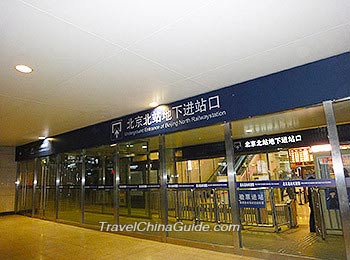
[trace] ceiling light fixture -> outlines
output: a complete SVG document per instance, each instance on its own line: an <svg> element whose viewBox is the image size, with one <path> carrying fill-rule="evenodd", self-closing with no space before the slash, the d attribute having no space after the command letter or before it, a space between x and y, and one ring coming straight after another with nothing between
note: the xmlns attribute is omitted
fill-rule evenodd
<svg viewBox="0 0 350 260"><path fill-rule="evenodd" d="M116 144L111 144L110 147L114 147L118 144L114 143Z"/></svg>
<svg viewBox="0 0 350 260"><path fill-rule="evenodd" d="M27 74L31 73L33 70L33 69L28 66L21 64L20 65L16 65L15 67L17 71Z"/></svg>
<svg viewBox="0 0 350 260"><path fill-rule="evenodd" d="M154 101L150 103L149 102L149 106L154 108L158 106L158 103Z"/></svg>
<svg viewBox="0 0 350 260"><path fill-rule="evenodd" d="M38 139L41 140L45 140L47 138L44 136L39 136Z"/></svg>
<svg viewBox="0 0 350 260"><path fill-rule="evenodd" d="M252 133L254 131L252 129L248 129L244 131L247 133Z"/></svg>

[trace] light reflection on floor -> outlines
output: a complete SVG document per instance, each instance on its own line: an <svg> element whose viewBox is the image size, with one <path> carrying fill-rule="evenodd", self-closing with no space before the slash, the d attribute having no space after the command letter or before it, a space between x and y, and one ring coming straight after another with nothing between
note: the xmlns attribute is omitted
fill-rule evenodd
<svg viewBox="0 0 350 260"><path fill-rule="evenodd" d="M129 260L140 259L144 260L151 259L159 260L170 259L180 259L184 260L203 259L216 260L214 259L227 260L235 259L240 260L254 260L254 258L229 254L170 244L135 238L93 230L22 216L15 215L13 216L4 216L0 217L0 260L15 259L27 260L34 259L53 259L57 260L62 259L121 259Z"/></svg>
<svg viewBox="0 0 350 260"><path fill-rule="evenodd" d="M324 240L315 234L309 232L309 218L310 210L307 203L302 205L297 205L297 211L298 227L294 229L290 229L283 225L281 232L275 233L273 228L260 228L245 227L242 232L243 244L245 248L257 250L262 250L302 256L315 257L322 259L345 259L345 250L342 236L330 235ZM233 240L231 232L170 232L169 236L174 238L209 243L232 246ZM97 226L99 221L104 221L113 222L114 217L110 214L101 214L90 212L86 212L85 217L88 223ZM139 221L145 221L150 220L145 218L139 218L120 216L120 223L133 223ZM80 211L73 212L66 212L61 214L66 220L73 218L68 215L72 214L78 217L81 215ZM160 223L159 215L153 213L151 221ZM168 220L174 224L175 219ZM186 222L192 223L190 220Z"/></svg>

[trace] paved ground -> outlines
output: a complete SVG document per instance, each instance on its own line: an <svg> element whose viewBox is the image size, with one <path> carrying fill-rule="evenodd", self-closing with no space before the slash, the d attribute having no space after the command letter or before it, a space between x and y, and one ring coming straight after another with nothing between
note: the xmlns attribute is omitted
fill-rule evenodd
<svg viewBox="0 0 350 260"><path fill-rule="evenodd" d="M13 216L0 216L0 259L56 259L131 259L179 259L183 260L190 259L192 260L197 259L218 259L223 260L227 259L247 260L252 258L223 253L192 248L157 242L91 230L73 226L32 218L15 215Z"/></svg>

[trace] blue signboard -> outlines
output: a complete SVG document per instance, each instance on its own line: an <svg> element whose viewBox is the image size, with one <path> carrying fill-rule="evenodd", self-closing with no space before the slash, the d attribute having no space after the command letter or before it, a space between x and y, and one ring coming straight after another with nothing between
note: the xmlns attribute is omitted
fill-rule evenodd
<svg viewBox="0 0 350 260"><path fill-rule="evenodd" d="M228 188L228 183L226 182L213 182L211 183L183 183L167 184L167 188L180 189L194 189L209 188L213 189L217 188L221 189L220 188L224 189Z"/></svg>
<svg viewBox="0 0 350 260"><path fill-rule="evenodd" d="M273 181L275 180L269 181L261 181L241 182L237 182L238 189L239 188L278 188L299 187L334 187L335 185L335 180L333 179L310 179L306 180L285 180Z"/></svg>
<svg viewBox="0 0 350 260"><path fill-rule="evenodd" d="M238 193L238 203L240 208L265 208L266 206L265 190L239 190Z"/></svg>
<svg viewBox="0 0 350 260"><path fill-rule="evenodd" d="M158 184L127 184L125 185L119 185L119 189L145 189L160 188L160 185Z"/></svg>
<svg viewBox="0 0 350 260"><path fill-rule="evenodd" d="M84 187L87 189L113 189L113 186L109 185L110 186L98 185L88 185Z"/></svg>
<svg viewBox="0 0 350 260"><path fill-rule="evenodd" d="M141 137L152 136L157 134L171 132L186 129L190 129L213 124L227 120L232 117L232 115L228 115L232 101L233 89L222 89L222 90L200 95L167 105L162 105L152 110L145 111L127 116L111 122L111 141L117 141L125 139L133 139L136 137Z"/></svg>

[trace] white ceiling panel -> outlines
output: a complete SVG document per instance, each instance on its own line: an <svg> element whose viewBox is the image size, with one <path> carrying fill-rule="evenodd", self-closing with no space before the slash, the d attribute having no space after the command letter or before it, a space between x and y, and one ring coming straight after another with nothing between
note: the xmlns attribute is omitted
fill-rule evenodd
<svg viewBox="0 0 350 260"><path fill-rule="evenodd" d="M52 102L58 105L60 104L68 107L77 106L86 111L97 111L115 116L120 116L147 108L149 103L155 100L162 103L163 95L163 91L172 83L183 79L179 75L161 67L133 54L124 51L118 52L107 60L91 69L84 72L75 77L70 80L65 82L58 87L59 95L65 98L54 99L52 96Z"/></svg>
<svg viewBox="0 0 350 260"><path fill-rule="evenodd" d="M332 30L299 40L287 45L286 45L242 59L222 67L213 70L192 79L204 85L207 85L214 89L223 87L246 81L255 78L307 63L342 53L345 50L350 50L350 25L344 25Z"/></svg>
<svg viewBox="0 0 350 260"><path fill-rule="evenodd" d="M142 0L130 0L126 1L106 0L89 0L81 1L59 0L23 0L22 2L33 6L52 15L60 18L81 28L107 40L125 47L133 43L143 39L160 30L164 30L168 26L185 17L189 16L198 9L210 2L209 0L182 0L172 1L150 0L146 1Z"/></svg>
<svg viewBox="0 0 350 260"><path fill-rule="evenodd" d="M193 96L197 95L199 93L205 93L211 90L210 89L206 84L203 84L194 80L186 79L187 80L183 80L176 82L172 83L170 88L163 90L165 101L164 103L167 103L187 98Z"/></svg>
<svg viewBox="0 0 350 260"><path fill-rule="evenodd" d="M0 95L0 145L18 145L38 140L38 136L48 136L67 131L67 129L73 130L79 128L101 121L101 115L91 113L87 113L77 110L68 109L64 107L60 107L21 100L16 98L4 97Z"/></svg>
<svg viewBox="0 0 350 260"><path fill-rule="evenodd" d="M272 0L262 1L232 1L218 1L213 4L201 9L189 17L171 26L168 30L153 36L130 48L142 55L161 63L175 70L188 76L192 76L232 62L239 59L270 49L331 28L350 21L349 10L349 1L343 0L330 1L324 0L316 0L304 1L300 0L276 1Z"/></svg>
<svg viewBox="0 0 350 260"><path fill-rule="evenodd" d="M0 93L12 96L29 98L44 101L48 93L55 93L55 85L68 79L107 57L118 48L117 47L102 40L96 38L73 27L36 10L22 4L17 1L10 1L6 0L0 2L0 33L1 37L0 44L0 74L1 82ZM34 70L32 74L26 75L18 73L14 68L16 64L26 64L31 66Z"/></svg>

